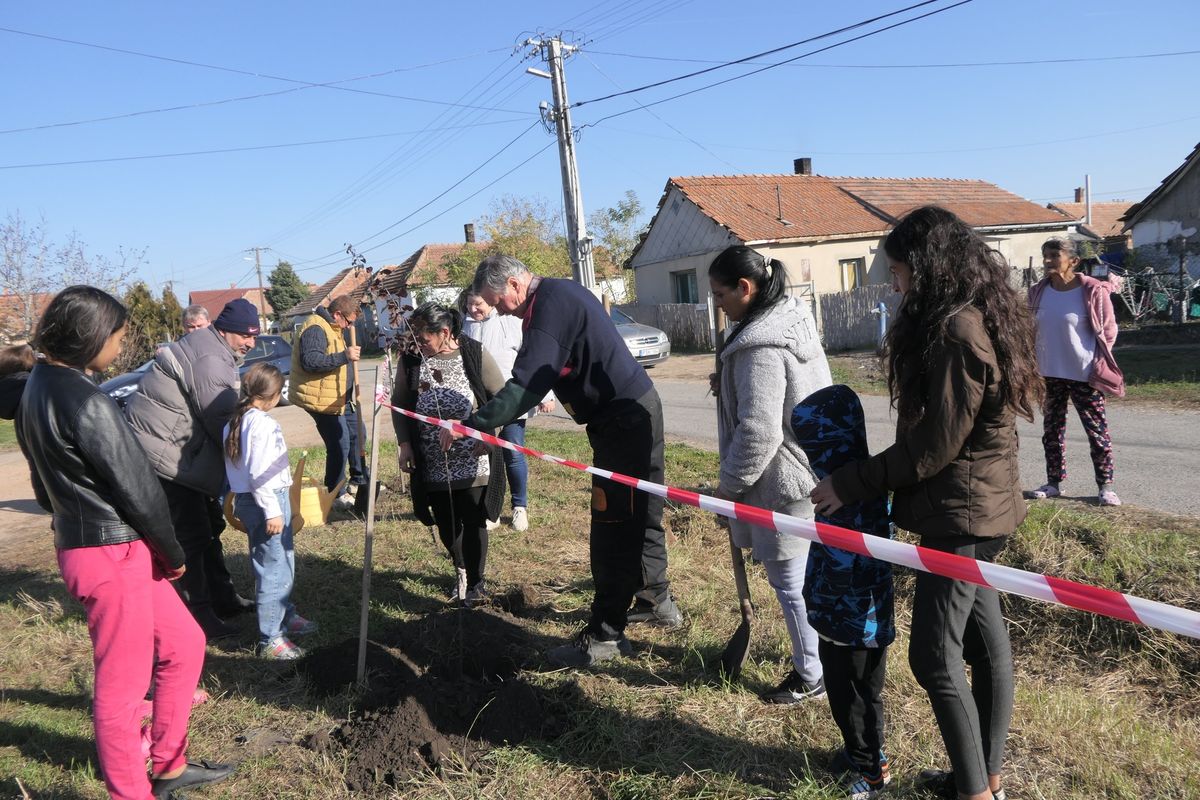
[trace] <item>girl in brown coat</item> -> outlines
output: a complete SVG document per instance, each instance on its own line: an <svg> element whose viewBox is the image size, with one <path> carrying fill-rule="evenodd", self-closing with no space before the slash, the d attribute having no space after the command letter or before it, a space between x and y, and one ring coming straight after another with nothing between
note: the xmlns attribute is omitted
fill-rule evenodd
<svg viewBox="0 0 1200 800"><path fill-rule="evenodd" d="M1019 487L1015 414L1031 418L1042 387L1035 359L1035 331L1027 306L1008 283L1009 267L970 227L944 208L924 207L911 212L889 233L884 246L896 290L904 296L886 341L890 393L898 414L896 443L875 457L841 467L814 488L811 497L819 513L827 514L847 503L893 491L893 521L921 537L921 546L986 561L994 561L1026 514ZM919 571L913 604L909 659L915 678L927 690L953 771L926 771L921 778L941 796L966 800L1003 800L1000 772L1013 701L1012 664L1008 635L997 591ZM973 686L966 679L964 662L971 665Z"/></svg>

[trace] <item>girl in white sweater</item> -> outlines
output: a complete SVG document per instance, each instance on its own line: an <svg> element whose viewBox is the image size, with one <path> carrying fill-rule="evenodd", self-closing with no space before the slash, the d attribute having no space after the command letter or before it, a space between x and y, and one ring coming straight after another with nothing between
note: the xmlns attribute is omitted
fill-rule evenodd
<svg viewBox="0 0 1200 800"><path fill-rule="evenodd" d="M267 413L278 404L284 381L282 373L271 364L259 363L251 367L243 377L239 402L224 432L226 470L231 492L235 493L234 511L247 529L251 559L256 579L256 601L259 631L258 652L263 658L289 660L301 657L304 653L289 637L314 633L318 625L298 615L290 599L295 570L289 487L292 483L287 449L279 423Z"/></svg>

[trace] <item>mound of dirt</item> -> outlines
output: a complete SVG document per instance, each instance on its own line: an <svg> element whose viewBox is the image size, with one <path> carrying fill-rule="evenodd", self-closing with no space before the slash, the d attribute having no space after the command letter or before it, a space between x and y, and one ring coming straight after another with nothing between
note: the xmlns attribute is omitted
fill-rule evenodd
<svg viewBox="0 0 1200 800"><path fill-rule="evenodd" d="M414 772L436 769L451 758L471 769L490 747L555 736L561 726L541 691L518 678L519 667L536 651L528 633L502 610L451 610L396 627L371 643L368 652L369 689L360 702L361 711L330 733L312 736L307 745L322 752L345 751L347 787L352 791L364 791L380 784L395 785ZM317 691L340 691L355 680L358 643L354 639L312 651L298 665Z"/></svg>

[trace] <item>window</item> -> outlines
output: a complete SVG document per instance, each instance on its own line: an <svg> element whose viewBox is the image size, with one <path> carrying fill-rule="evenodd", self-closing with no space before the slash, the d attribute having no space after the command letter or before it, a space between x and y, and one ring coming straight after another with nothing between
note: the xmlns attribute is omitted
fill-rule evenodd
<svg viewBox="0 0 1200 800"><path fill-rule="evenodd" d="M857 288L863 285L865 281L865 258L857 258L855 259L844 259L839 261L840 270L842 285L842 289L846 291Z"/></svg>
<svg viewBox="0 0 1200 800"><path fill-rule="evenodd" d="M671 278L673 298L675 303L699 304L699 298L695 270L684 271L671 273Z"/></svg>

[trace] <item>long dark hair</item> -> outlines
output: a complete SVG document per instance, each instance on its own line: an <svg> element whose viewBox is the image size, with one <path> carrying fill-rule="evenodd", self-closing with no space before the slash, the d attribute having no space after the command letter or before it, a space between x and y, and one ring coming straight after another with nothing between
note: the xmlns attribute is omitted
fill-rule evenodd
<svg viewBox="0 0 1200 800"><path fill-rule="evenodd" d="M79 369L85 369L101 351L109 338L126 324L127 310L118 300L102 290L92 286L76 285L67 288L58 293L46 308L38 324L32 344L49 358Z"/></svg>
<svg viewBox="0 0 1200 800"><path fill-rule="evenodd" d="M0 348L0 377L6 376L18 373L31 371L36 362L36 355L32 347L28 343Z"/></svg>
<svg viewBox="0 0 1200 800"><path fill-rule="evenodd" d="M229 431L224 444L224 450L230 461L236 464L241 456L241 424L244 417L256 400L270 400L281 393L285 381L282 372L274 365L264 362L259 362L251 366L242 377L239 400L229 420Z"/></svg>
<svg viewBox="0 0 1200 800"><path fill-rule="evenodd" d="M1015 412L1030 420L1043 392L1043 382L1036 365L1036 329L1026 303L1009 283L1009 268L1002 256L953 213L932 205L913 210L900 221L884 241L884 250L893 261L903 262L912 269L911 284L884 339L889 391L901 423L912 425L922 416L926 400L920 389L921 379L929 367L935 346L945 338L951 317L967 305L980 310L999 365L1001 401Z"/></svg>
<svg viewBox="0 0 1200 800"><path fill-rule="evenodd" d="M740 279L745 278L756 287L756 293L745 316L726 342L731 341L750 321L764 312L783 298L786 288L786 270L783 264L775 259L769 259L750 248L739 244L727 248L715 258L708 268L708 276L723 286L736 289Z"/></svg>

